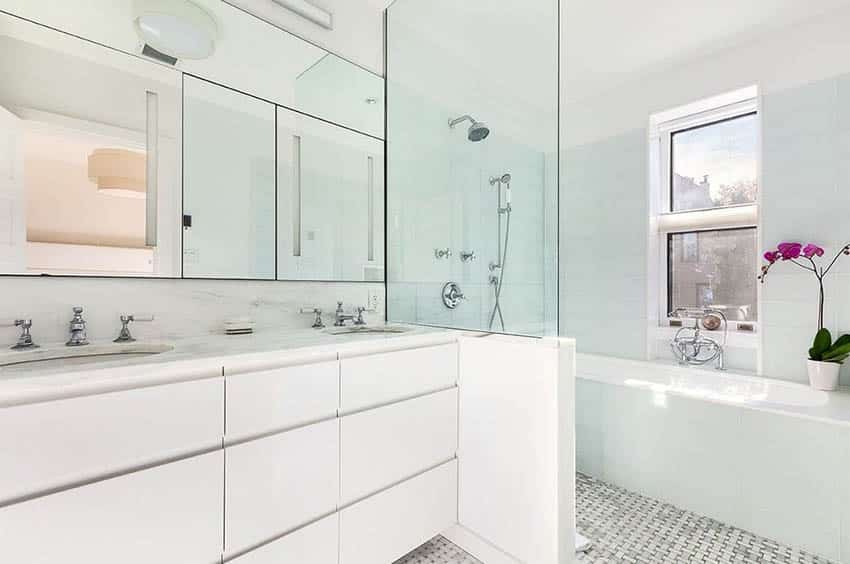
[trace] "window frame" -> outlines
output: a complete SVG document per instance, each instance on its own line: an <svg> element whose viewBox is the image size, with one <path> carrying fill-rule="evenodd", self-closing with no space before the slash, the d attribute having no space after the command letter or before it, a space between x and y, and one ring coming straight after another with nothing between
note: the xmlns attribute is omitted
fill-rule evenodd
<svg viewBox="0 0 850 564"><path fill-rule="evenodd" d="M759 211L762 191L761 174L761 114L757 87L753 86L704 100L651 116L649 134L650 231L650 334L654 337L671 335L678 328L672 325L669 315L671 303L669 242L674 234L747 228L756 228L756 244L761 245L761 230ZM758 190L756 202L719 207L673 211L673 136L678 133L729 121L749 115L756 115L757 144L756 155ZM756 296L757 321L729 323L729 343L757 349L759 340L760 295ZM753 277L758 269L758 246L754 251ZM738 325L749 326L741 330Z"/></svg>

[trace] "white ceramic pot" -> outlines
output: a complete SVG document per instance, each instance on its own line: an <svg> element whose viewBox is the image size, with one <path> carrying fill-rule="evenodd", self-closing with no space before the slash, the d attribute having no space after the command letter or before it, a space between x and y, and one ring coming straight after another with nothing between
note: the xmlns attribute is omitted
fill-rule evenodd
<svg viewBox="0 0 850 564"><path fill-rule="evenodd" d="M838 387L841 364L836 363L808 360L808 374L811 387L817 390L830 391L835 391Z"/></svg>

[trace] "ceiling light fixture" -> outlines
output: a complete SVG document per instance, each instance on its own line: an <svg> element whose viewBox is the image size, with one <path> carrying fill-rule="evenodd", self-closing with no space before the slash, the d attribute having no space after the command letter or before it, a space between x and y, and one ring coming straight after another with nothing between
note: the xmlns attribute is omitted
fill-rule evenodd
<svg viewBox="0 0 850 564"><path fill-rule="evenodd" d="M213 54L218 36L218 26L214 17L204 9L189 0L134 0L134 23L137 33L144 43L160 53L179 59L205 59Z"/></svg>
<svg viewBox="0 0 850 564"><path fill-rule="evenodd" d="M103 194L140 199L146 198L146 158L145 154L124 149L112 148L101 148L93 151L88 158L88 177L97 184L98 192Z"/></svg>

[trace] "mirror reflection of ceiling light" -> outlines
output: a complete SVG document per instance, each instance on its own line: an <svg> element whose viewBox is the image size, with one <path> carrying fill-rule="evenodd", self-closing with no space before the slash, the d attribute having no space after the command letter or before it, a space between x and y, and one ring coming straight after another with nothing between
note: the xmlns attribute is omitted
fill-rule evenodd
<svg viewBox="0 0 850 564"><path fill-rule="evenodd" d="M146 154L124 149L110 148L101 148L93 151L88 157L88 177L97 184L98 193L102 194L139 199L146 199Z"/></svg>
<svg viewBox="0 0 850 564"><path fill-rule="evenodd" d="M332 13L312 4L306 0L271 0L275 3L326 29L333 30L333 17Z"/></svg>
<svg viewBox="0 0 850 564"><path fill-rule="evenodd" d="M205 59L213 54L218 36L218 26L214 17L198 5L188 0L134 0L134 23L137 33L144 43L159 52L177 59Z"/></svg>

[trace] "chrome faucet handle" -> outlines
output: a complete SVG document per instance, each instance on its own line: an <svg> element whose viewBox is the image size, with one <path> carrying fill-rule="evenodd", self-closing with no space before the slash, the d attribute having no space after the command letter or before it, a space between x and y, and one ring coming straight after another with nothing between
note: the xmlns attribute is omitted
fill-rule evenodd
<svg viewBox="0 0 850 564"><path fill-rule="evenodd" d="M10 348L13 350L23 350L27 349L38 348L38 345L34 343L31 334L31 330L33 323L31 319L16 319L13 324L13 326L21 328L21 332L15 345Z"/></svg>
<svg viewBox="0 0 850 564"><path fill-rule="evenodd" d="M461 251L460 258L462 262L471 262L476 260L477 258L476 252L474 250L470 251Z"/></svg>
<svg viewBox="0 0 850 564"><path fill-rule="evenodd" d="M449 247L444 249L434 249L434 255L436 259L447 259L452 256L452 252Z"/></svg>
<svg viewBox="0 0 850 564"><path fill-rule="evenodd" d="M127 343L137 341L130 332L129 325L132 322L151 322L155 319L153 315L146 315L124 314L119 317L122 326L118 336L113 342L118 343Z"/></svg>
<svg viewBox="0 0 850 564"><path fill-rule="evenodd" d="M314 321L311 327L315 329L320 329L325 327L322 317L323 310L317 307L304 307L306 308L301 308L300 313L305 314L311 314L315 315Z"/></svg>
<svg viewBox="0 0 850 564"><path fill-rule="evenodd" d="M364 312L369 311L365 307L361 306L355 308L354 311L356 315L354 322L353 320L354 325L366 325L366 322L363 317Z"/></svg>

